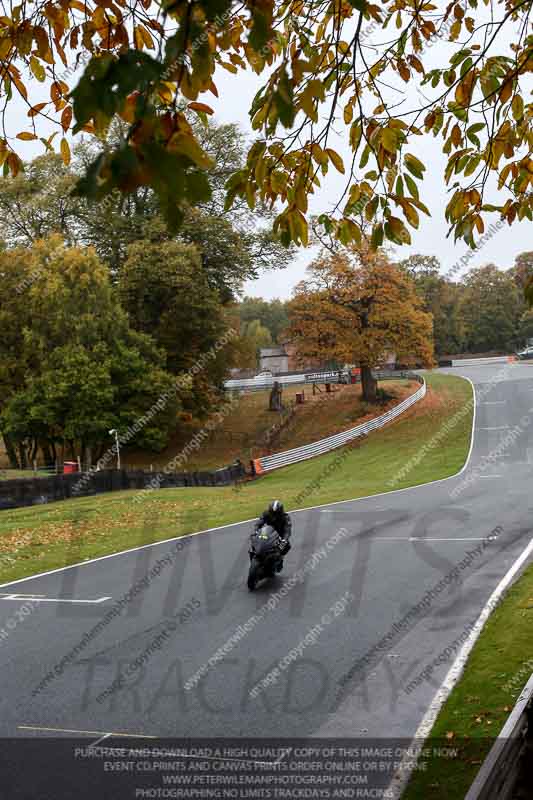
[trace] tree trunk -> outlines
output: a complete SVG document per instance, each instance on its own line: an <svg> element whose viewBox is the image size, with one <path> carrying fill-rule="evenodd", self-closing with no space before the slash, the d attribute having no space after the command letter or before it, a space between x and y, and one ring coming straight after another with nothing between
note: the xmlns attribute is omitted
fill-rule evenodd
<svg viewBox="0 0 533 800"><path fill-rule="evenodd" d="M52 453L50 442L44 441L41 445L41 449L45 466L49 466L55 463L55 458Z"/></svg>
<svg viewBox="0 0 533 800"><path fill-rule="evenodd" d="M361 372L362 394L364 400L371 403L376 403L377 399L376 391L377 389L377 382L372 373L371 367L367 365L361 365Z"/></svg>
<svg viewBox="0 0 533 800"><path fill-rule="evenodd" d="M92 446L91 444L87 444L85 448L85 452L84 455L87 472L90 468L92 463Z"/></svg>
<svg viewBox="0 0 533 800"><path fill-rule="evenodd" d="M9 459L11 469L17 469L20 467L15 445L7 435L3 434L3 438L6 451Z"/></svg>
<svg viewBox="0 0 533 800"><path fill-rule="evenodd" d="M18 447L19 451L19 455L20 467L23 470L27 468L27 456L26 447L24 443L20 442Z"/></svg>

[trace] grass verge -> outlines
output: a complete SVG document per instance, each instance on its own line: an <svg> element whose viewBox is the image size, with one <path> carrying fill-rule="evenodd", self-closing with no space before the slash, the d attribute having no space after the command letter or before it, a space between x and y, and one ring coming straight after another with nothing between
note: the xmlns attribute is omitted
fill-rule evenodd
<svg viewBox="0 0 533 800"><path fill-rule="evenodd" d="M489 750L504 724L522 689L533 672L533 640L531 636L533 617L533 566L527 569L523 575L508 591L504 599L488 620L469 658L464 674L443 707L425 747L442 746L442 742L458 750L458 757L451 759L426 760L428 769L415 773L401 800L448 800L452 798L464 798Z"/></svg>
<svg viewBox="0 0 533 800"><path fill-rule="evenodd" d="M382 430L374 432L362 442L266 475L262 479L232 487L167 489L143 493L139 502L135 502L138 491L119 492L0 512L0 581L4 582L99 556L207 528L256 517L273 497L282 497L288 510L360 497L386 491L393 481L397 489L451 476L464 464L470 446L472 417L472 388L463 378L436 373L427 375L429 391L424 401L408 410L400 419ZM421 446L438 435L447 422L450 429L436 447L430 448L420 458Z"/></svg>

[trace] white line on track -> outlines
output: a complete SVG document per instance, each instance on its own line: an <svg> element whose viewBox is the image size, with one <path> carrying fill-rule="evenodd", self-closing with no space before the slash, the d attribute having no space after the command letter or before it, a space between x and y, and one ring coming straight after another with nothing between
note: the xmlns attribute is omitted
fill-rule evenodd
<svg viewBox="0 0 533 800"><path fill-rule="evenodd" d="M478 478L483 479L487 479L500 478L503 476L500 474L495 474L491 475L479 475Z"/></svg>
<svg viewBox="0 0 533 800"><path fill-rule="evenodd" d="M89 744L88 747L95 747L101 742L111 737L122 738L132 738L157 739L158 737L151 735L135 734L120 732L108 732L88 730L69 729L27 725L18 725L17 728L21 730L89 735L95 735L100 737L96 741ZM202 760L225 761L253 764L265 766L272 766L278 765L292 750L292 746L285 749L275 762L269 761L262 761L252 758L246 759L218 756L202 756ZM180 758L198 758L197 754L180 753Z"/></svg>
<svg viewBox="0 0 533 800"><path fill-rule="evenodd" d="M478 404L479 405L495 405L504 404L508 401L504 400L500 400L496 401L483 401Z"/></svg>
<svg viewBox="0 0 533 800"><path fill-rule="evenodd" d="M484 541L486 537L456 538L449 538L451 537L444 538L434 537L430 538L426 537L373 537L371 541L408 541L413 542L417 541L426 542L449 542L476 541Z"/></svg>
<svg viewBox="0 0 533 800"><path fill-rule="evenodd" d="M468 638L461 649L455 661L447 674L441 687L436 694L428 710L424 716L413 738L417 746L427 739L444 704L461 677L470 654L492 612L501 600L517 574L533 553L533 538L505 575L491 595L489 599L479 616ZM399 800L416 766L417 757L410 754L408 759L405 755L402 761L402 765L393 778L389 787L392 791L391 798Z"/></svg>
<svg viewBox="0 0 533 800"><path fill-rule="evenodd" d="M148 735L127 733L123 732L109 732L90 730L66 729L41 726L23 725L19 725L17 729L25 730L29 730L46 732L65 733L104 736L111 736L125 738L140 738L155 739L158 737Z"/></svg>
<svg viewBox="0 0 533 800"><path fill-rule="evenodd" d="M48 598L41 595L30 595L8 594L0 595L0 600L8 600L22 602L22 601L62 603L79 604L99 604L107 600L111 600L111 596L107 596L95 599L79 599L57 598Z"/></svg>
<svg viewBox="0 0 533 800"><path fill-rule="evenodd" d="M111 733L107 733L99 738L95 741L90 743L89 747L95 747L100 743L108 738L113 735Z"/></svg>
<svg viewBox="0 0 533 800"><path fill-rule="evenodd" d="M490 431L499 430L505 430L509 428L509 425L503 425L505 426L485 427L480 427L480 430L486 430Z"/></svg>

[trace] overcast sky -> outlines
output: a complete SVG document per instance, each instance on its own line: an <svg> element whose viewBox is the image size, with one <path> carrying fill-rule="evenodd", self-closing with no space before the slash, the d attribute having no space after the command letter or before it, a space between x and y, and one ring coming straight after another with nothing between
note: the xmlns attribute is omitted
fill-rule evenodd
<svg viewBox="0 0 533 800"><path fill-rule="evenodd" d="M442 139L425 136L416 138L415 154L427 165L426 177L421 187L421 197L432 214L430 218L420 213L420 227L417 231L409 227L413 245L394 249L399 259L413 253L436 255L442 264L442 271L446 272L469 251L466 244L446 237L447 229L444 212L448 197L444 185L443 174L446 158L442 151ZM252 99L266 78L249 72L232 75L220 68L214 78L219 92L219 100L210 94L201 97L215 109L215 120L219 122L236 122L252 138L248 112ZM533 247L530 223L526 221L509 227L505 224L469 261L467 269L491 262L505 269L511 267L517 254ZM317 250L301 248L297 253L292 265L286 269L264 273L258 280L247 283L244 288L246 294L271 299L277 297L284 299L290 297L293 288L305 275L305 270ZM345 187L345 178L331 167L328 175L322 178L323 185L318 194L310 200L310 212L317 213L331 210ZM453 46L437 40L423 55L427 69L447 62ZM342 154L348 164L347 130L343 124L337 124L337 136L329 144ZM34 143L17 142L22 146L18 150L24 158L30 158L43 151ZM402 89L412 109L414 102L424 106L425 101L409 86L402 85ZM26 109L17 103L11 112L20 123L19 131L27 128ZM485 216L485 227L499 218L495 214ZM38 101L30 94L32 102Z"/></svg>

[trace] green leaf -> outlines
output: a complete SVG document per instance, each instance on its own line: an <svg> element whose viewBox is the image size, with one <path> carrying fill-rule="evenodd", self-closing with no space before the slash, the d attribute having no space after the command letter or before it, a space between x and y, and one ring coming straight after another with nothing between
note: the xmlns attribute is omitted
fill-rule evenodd
<svg viewBox="0 0 533 800"><path fill-rule="evenodd" d="M404 158L404 162L406 167L413 175L419 179L423 179L423 173L426 168L424 164L417 158L414 155L407 153Z"/></svg>
<svg viewBox="0 0 533 800"><path fill-rule="evenodd" d="M296 114L296 110L293 98L293 86L285 69L283 69L275 92L273 98L278 113L278 117L283 126L287 128L292 128Z"/></svg>
<svg viewBox="0 0 533 800"><path fill-rule="evenodd" d="M376 249L383 244L384 236L383 223L377 223L373 228L371 236L371 248Z"/></svg>
<svg viewBox="0 0 533 800"><path fill-rule="evenodd" d="M265 11L252 5L252 28L248 40L249 45L258 53L263 48L272 37L272 28L270 18Z"/></svg>
<svg viewBox="0 0 533 800"><path fill-rule="evenodd" d="M366 7L367 5L366 0L348 0L349 4L353 7L355 8L362 13L366 12Z"/></svg>
<svg viewBox="0 0 533 800"><path fill-rule="evenodd" d="M419 198L419 193L418 188L414 180L410 176L406 174L405 179L406 184L409 191L412 196L417 199Z"/></svg>
<svg viewBox="0 0 533 800"><path fill-rule="evenodd" d="M78 84L71 94L76 122L73 133L79 132L89 121L94 120L105 127L115 114L121 110L128 95L137 90L142 93L147 91L159 80L163 66L145 53L131 50L116 58L109 54L92 58Z"/></svg>

